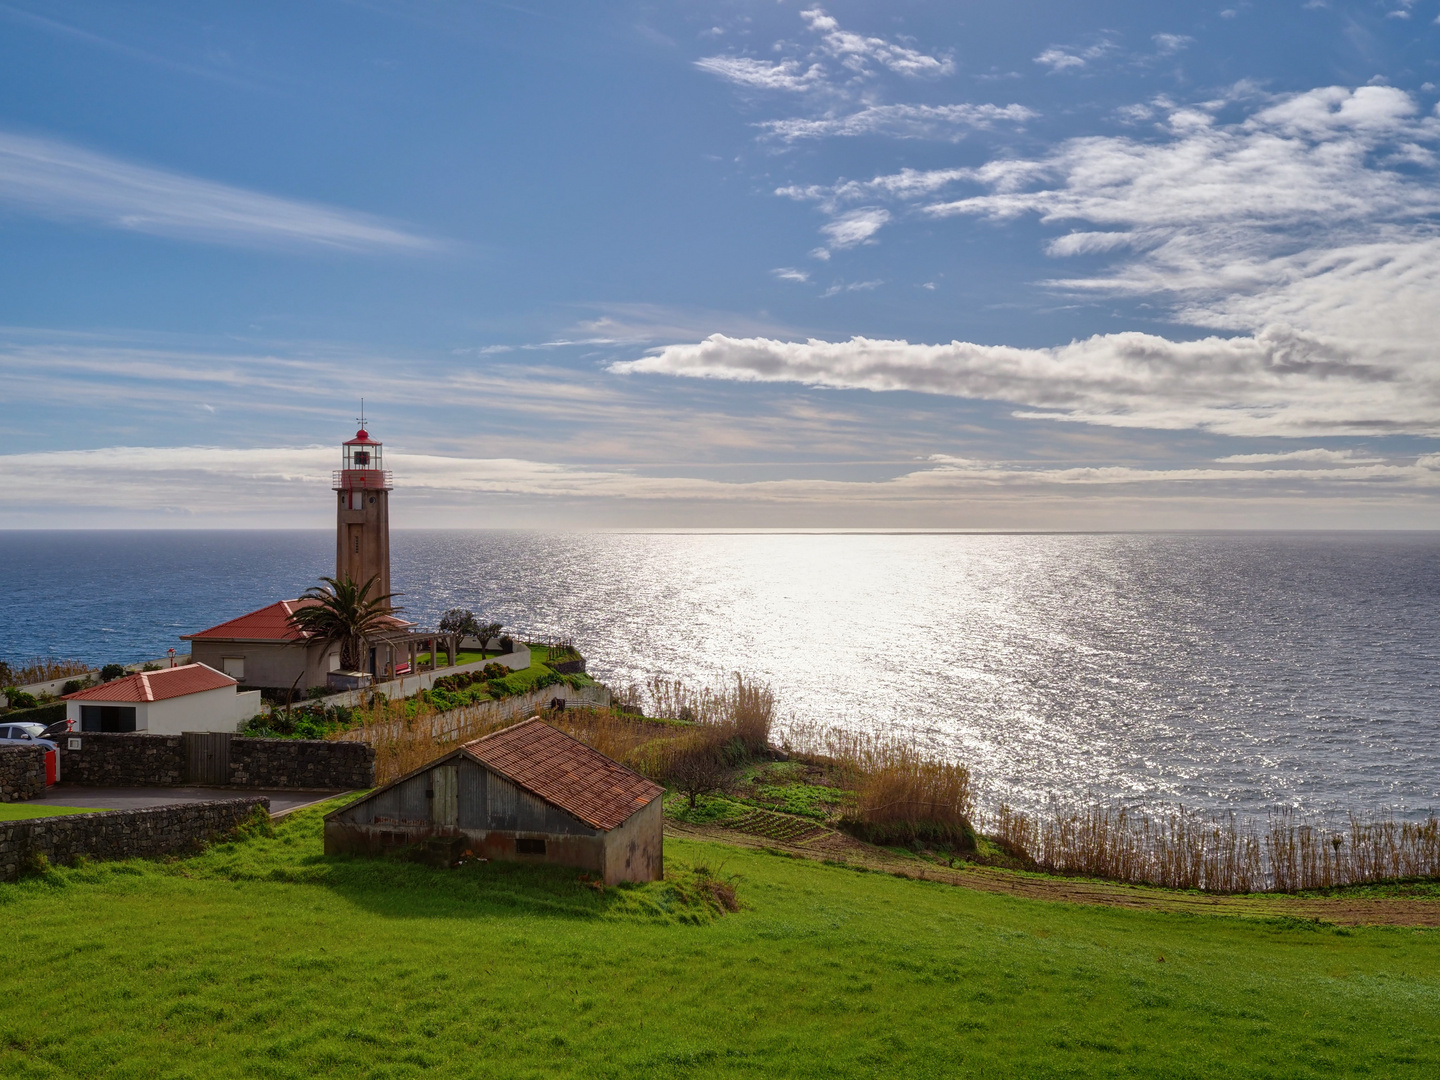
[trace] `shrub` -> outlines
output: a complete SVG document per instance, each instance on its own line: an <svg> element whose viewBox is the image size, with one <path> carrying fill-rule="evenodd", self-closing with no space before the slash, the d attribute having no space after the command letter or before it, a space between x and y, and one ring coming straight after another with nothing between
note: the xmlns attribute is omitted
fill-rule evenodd
<svg viewBox="0 0 1440 1080"><path fill-rule="evenodd" d="M103 666L100 671L100 679L102 683L111 681L124 676L126 672L125 666L120 664L111 663Z"/></svg>
<svg viewBox="0 0 1440 1080"><path fill-rule="evenodd" d="M5 695L9 702L10 707L14 709L20 709L35 708L38 704L36 698L30 693L20 690L16 687L8 687L5 691Z"/></svg>
<svg viewBox="0 0 1440 1080"><path fill-rule="evenodd" d="M62 686L62 695L66 695L78 692L89 687L92 683L90 679L75 679L69 680Z"/></svg>

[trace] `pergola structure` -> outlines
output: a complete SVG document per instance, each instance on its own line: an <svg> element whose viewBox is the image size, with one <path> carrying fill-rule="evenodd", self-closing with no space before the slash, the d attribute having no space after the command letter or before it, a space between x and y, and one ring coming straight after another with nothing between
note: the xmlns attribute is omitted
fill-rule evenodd
<svg viewBox="0 0 1440 1080"><path fill-rule="evenodd" d="M438 655L443 644L448 666L455 666L457 647L455 637L418 629L394 629L367 636L367 646L376 650L375 675L378 682L417 672L419 655L429 652L431 670L438 668Z"/></svg>

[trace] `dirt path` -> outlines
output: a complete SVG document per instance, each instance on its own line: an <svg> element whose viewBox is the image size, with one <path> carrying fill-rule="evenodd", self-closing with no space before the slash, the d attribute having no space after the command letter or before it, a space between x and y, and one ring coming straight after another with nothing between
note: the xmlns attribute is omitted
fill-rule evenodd
<svg viewBox="0 0 1440 1080"><path fill-rule="evenodd" d="M981 866L942 867L917 856L900 855L862 842L847 835L791 815L759 811L727 825L691 825L666 817L665 830L668 835L745 847L775 849L794 856L842 863L912 878L943 882L966 888L1038 900L1241 917L1311 919L1342 926L1378 925L1440 927L1440 899L1399 897L1370 899L1357 897L1320 898L1273 895L1222 896L1034 874Z"/></svg>

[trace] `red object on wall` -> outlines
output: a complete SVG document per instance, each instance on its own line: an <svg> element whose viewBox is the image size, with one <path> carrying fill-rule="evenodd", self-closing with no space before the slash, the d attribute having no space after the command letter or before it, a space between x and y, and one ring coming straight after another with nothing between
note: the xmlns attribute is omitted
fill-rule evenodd
<svg viewBox="0 0 1440 1080"><path fill-rule="evenodd" d="M58 750L48 750L45 754L46 786L52 786L59 782L59 757Z"/></svg>

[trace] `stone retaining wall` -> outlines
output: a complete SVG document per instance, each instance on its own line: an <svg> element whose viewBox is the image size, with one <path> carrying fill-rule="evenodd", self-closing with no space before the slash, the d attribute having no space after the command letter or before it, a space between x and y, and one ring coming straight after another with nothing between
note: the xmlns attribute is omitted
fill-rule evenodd
<svg viewBox="0 0 1440 1080"><path fill-rule="evenodd" d="M269 800L259 796L234 799L0 822L0 881L11 881L38 863L40 855L55 864L68 864L83 856L94 861L197 853L207 844L231 835L257 806L268 811Z"/></svg>
<svg viewBox="0 0 1440 1080"><path fill-rule="evenodd" d="M265 789L352 790L375 787L375 748L364 743L321 740L300 740L253 738L237 736L230 741L230 784L238 786Z"/></svg>
<svg viewBox="0 0 1440 1080"><path fill-rule="evenodd" d="M320 740L269 739L234 736L229 739L228 786L266 789L349 790L374 787L374 748L361 743ZM90 786L129 787L179 786L207 782L191 773L183 735L79 732L59 738L61 777L65 783ZM69 748L78 741L79 749Z"/></svg>
<svg viewBox="0 0 1440 1080"><path fill-rule="evenodd" d="M78 732L59 737L61 778L65 783L89 786L147 787L154 786L181 786L187 782L187 761L182 736L138 733L119 733ZM77 740L81 749L68 749Z"/></svg>
<svg viewBox="0 0 1440 1080"><path fill-rule="evenodd" d="M9 802L39 798L45 794L45 748L38 746L16 745L0 746L0 802Z"/></svg>

